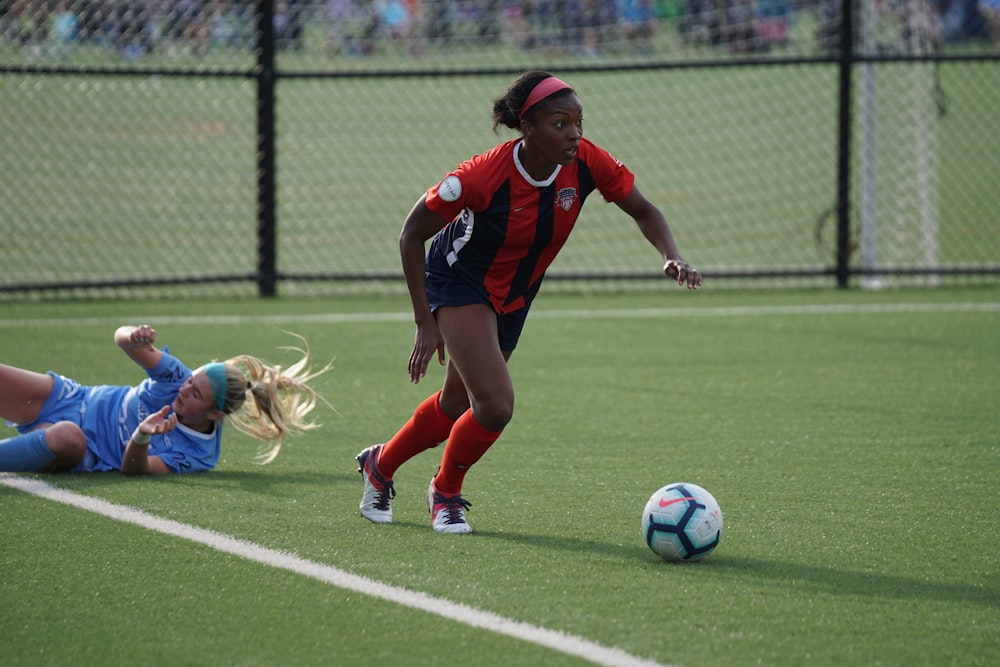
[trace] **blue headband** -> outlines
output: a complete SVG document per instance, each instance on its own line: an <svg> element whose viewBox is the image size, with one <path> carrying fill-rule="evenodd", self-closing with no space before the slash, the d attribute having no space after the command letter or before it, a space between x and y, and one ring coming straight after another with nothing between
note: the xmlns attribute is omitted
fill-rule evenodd
<svg viewBox="0 0 1000 667"><path fill-rule="evenodd" d="M208 377L215 402L219 410L223 410L226 402L227 388L227 378L224 363L214 362L203 366Z"/></svg>

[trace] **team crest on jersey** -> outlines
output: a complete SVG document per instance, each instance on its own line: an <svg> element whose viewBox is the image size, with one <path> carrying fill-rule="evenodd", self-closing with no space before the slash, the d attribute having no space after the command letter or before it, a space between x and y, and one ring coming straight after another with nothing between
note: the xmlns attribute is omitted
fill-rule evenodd
<svg viewBox="0 0 1000 667"><path fill-rule="evenodd" d="M575 188L571 187L559 189L557 196L557 204L565 211L569 211L574 204L577 198L577 192Z"/></svg>

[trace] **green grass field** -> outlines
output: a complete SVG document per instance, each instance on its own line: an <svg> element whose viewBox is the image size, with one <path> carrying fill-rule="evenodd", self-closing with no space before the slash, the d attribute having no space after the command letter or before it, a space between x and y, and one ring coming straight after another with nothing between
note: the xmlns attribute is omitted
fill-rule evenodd
<svg viewBox="0 0 1000 667"><path fill-rule="evenodd" d="M36 476L61 489L211 531L395 586L619 650L637 659L595 663L710 667L826 665L994 665L1000 662L999 422L1000 292L996 288L868 292L687 293L664 286L663 294L605 297L541 294L511 366L518 394L515 416L503 437L466 478L472 536L434 535L422 499L439 453L415 458L396 475L395 524L371 525L356 512L362 486L352 458L363 446L388 438L441 379L440 368L414 387L404 372L412 336L408 305L397 299L6 304L0 314L0 362L41 370L54 369L87 383L136 383L142 376L111 343L118 323L149 321L173 352L192 365L246 351L281 362L288 329L308 337L318 362L336 357L335 368L317 386L336 409L319 408L323 429L291 442L271 466L253 464L254 443L229 429L217 470L185 477L126 479L117 474ZM0 485L0 629L4 665L524 665L593 664L558 650L363 594ZM640 511L652 491L673 481L692 481L708 488L722 504L726 528L718 550L699 564L667 565L650 552L640 536Z"/></svg>

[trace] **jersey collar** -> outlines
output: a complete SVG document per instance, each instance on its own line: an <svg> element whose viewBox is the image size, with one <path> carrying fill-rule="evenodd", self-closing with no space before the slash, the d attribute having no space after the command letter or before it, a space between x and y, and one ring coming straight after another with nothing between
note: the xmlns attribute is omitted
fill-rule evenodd
<svg viewBox="0 0 1000 667"><path fill-rule="evenodd" d="M536 187L545 187L552 184L563 166L557 163L556 167L546 180L542 181L537 181L530 176L519 159L519 150L524 142L522 138L514 147L513 157L517 170L528 183Z"/></svg>

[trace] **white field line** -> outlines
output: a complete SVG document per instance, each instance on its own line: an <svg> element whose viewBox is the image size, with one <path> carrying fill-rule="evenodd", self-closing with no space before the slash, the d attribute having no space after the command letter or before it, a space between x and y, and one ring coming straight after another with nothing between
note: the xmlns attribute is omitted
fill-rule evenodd
<svg viewBox="0 0 1000 667"><path fill-rule="evenodd" d="M139 510L57 488L33 478L0 473L0 484L28 493L158 532L198 543L221 552L305 576L326 584L439 616L472 627L482 629L524 641L608 667L671 667L633 656L619 649L605 647L583 638L513 620L458 603L382 583L335 568L208 530L155 516Z"/></svg>
<svg viewBox="0 0 1000 667"><path fill-rule="evenodd" d="M1000 302L950 302L941 303L849 304L762 306L695 307L565 310L540 308L531 312L532 319L688 318L693 317L743 317L754 316L913 313L1000 312ZM403 322L412 321L413 315L407 312L384 312L380 313L312 313L245 315L170 316L153 314L129 318L134 322L153 322L159 325L189 325L194 326L263 324L268 325ZM70 327L116 325L121 323L121 317L93 317L0 319L0 328Z"/></svg>

